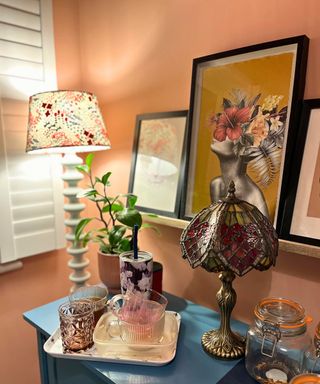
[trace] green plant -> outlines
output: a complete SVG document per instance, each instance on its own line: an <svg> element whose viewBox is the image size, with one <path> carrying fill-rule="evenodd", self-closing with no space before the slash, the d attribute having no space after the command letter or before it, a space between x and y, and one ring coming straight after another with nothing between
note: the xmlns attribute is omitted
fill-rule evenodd
<svg viewBox="0 0 320 384"><path fill-rule="evenodd" d="M94 202L98 211L98 217L85 218L81 219L75 229L75 242L81 242L84 247L91 241L99 244L100 251L104 253L119 254L133 249L133 228L136 223L140 229L148 227L156 229L147 223L142 223L142 216L135 206L137 201L137 196L131 193L125 194L120 194L114 197L109 196L108 189L111 185L109 180L112 172L107 172L100 178L92 174L92 168L93 154L88 154L85 160L85 164L76 167L78 170L88 176L90 184L89 188L84 190L77 195L77 197L84 197ZM84 231L88 224L93 221L99 222L101 227L97 228L95 227L87 232Z"/></svg>

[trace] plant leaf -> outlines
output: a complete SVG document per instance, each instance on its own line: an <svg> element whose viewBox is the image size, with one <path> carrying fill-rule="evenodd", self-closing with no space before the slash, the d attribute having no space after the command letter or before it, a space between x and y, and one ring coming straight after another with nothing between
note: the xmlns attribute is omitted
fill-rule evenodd
<svg viewBox="0 0 320 384"><path fill-rule="evenodd" d="M124 206L121 204L120 204L115 203L111 204L111 210L113 212L119 212L123 210ZM109 212L110 206L109 204L107 204L102 208L102 212Z"/></svg>
<svg viewBox="0 0 320 384"><path fill-rule="evenodd" d="M274 142L268 143L261 142L263 143L257 148L253 147L250 153L251 160L248 165L250 170L254 173L254 179L261 187L266 188L274 180L276 176L279 171L281 163L281 149L278 148Z"/></svg>
<svg viewBox="0 0 320 384"><path fill-rule="evenodd" d="M91 196L96 196L97 192L95 189L89 188L90 189L85 189L79 192L76 196L78 198L86 197Z"/></svg>
<svg viewBox="0 0 320 384"><path fill-rule="evenodd" d="M157 214L153 213L145 213L145 217L146 216L153 218L157 218L159 216Z"/></svg>
<svg viewBox="0 0 320 384"><path fill-rule="evenodd" d="M250 107L255 106L261 95L261 93L257 95L248 102L248 107Z"/></svg>
<svg viewBox="0 0 320 384"><path fill-rule="evenodd" d="M110 176L111 176L112 173L111 172L107 172L107 173L103 175L101 180L103 185L108 186L106 185L110 185L109 181L108 181Z"/></svg>
<svg viewBox="0 0 320 384"><path fill-rule="evenodd" d="M140 229L142 222L142 217L138 210L131 208L125 208L121 211L116 213L116 219L121 223L129 227L133 228L136 223Z"/></svg>
<svg viewBox="0 0 320 384"><path fill-rule="evenodd" d="M129 208L134 208L138 198L137 197L136 195L129 195L127 199Z"/></svg>
<svg viewBox="0 0 320 384"><path fill-rule="evenodd" d="M81 235L84 229L89 222L92 221L92 218L85 218L80 220L75 229L75 238L78 242L79 240Z"/></svg>
<svg viewBox="0 0 320 384"><path fill-rule="evenodd" d="M109 232L109 242L111 246L114 246L120 242L120 241L123 237L126 231L126 227L119 225L115 225Z"/></svg>
<svg viewBox="0 0 320 384"><path fill-rule="evenodd" d="M119 244L119 248L123 251L121 252L130 251L132 249L130 240L129 240L126 238L122 238Z"/></svg>
<svg viewBox="0 0 320 384"><path fill-rule="evenodd" d="M144 223L141 225L141 229L146 228L147 228L154 230L159 236L161 233L158 228L148 223Z"/></svg>
<svg viewBox="0 0 320 384"><path fill-rule="evenodd" d="M223 98L223 108L226 109L232 107L232 103L229 99L225 98Z"/></svg>
<svg viewBox="0 0 320 384"><path fill-rule="evenodd" d="M245 107L245 98L241 100L238 106L239 109L241 109Z"/></svg>
<svg viewBox="0 0 320 384"><path fill-rule="evenodd" d="M77 165L75 168L79 171L87 174L89 173L89 169L87 165Z"/></svg>
<svg viewBox="0 0 320 384"><path fill-rule="evenodd" d="M259 106L257 104L254 108L254 109L251 116L251 120L255 119L253 118L257 116L259 110Z"/></svg>
<svg viewBox="0 0 320 384"><path fill-rule="evenodd" d="M94 155L95 154L91 153L87 155L85 161L86 166L87 164L88 170L91 170L92 160L93 162Z"/></svg>

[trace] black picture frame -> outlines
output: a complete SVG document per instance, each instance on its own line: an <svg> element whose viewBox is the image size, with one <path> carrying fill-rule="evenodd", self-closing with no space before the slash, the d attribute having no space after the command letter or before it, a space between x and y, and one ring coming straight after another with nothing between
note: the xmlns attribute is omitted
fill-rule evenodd
<svg viewBox="0 0 320 384"><path fill-rule="evenodd" d="M280 178L273 222L279 235L284 209L285 202L288 192L288 186L290 175L289 169L292 161L294 144L296 139L304 91L308 51L309 41L307 36L301 35L263 43L217 53L193 59L188 126L187 149L188 147L182 199L181 218L185 220L191 220L194 215L203 208L201 207L194 213L190 207L194 194L193 182L194 176L200 174L195 169L198 153L197 145L202 139L199 134L199 130L202 129L199 116L205 115L201 108L207 100L201 99L201 92L206 92L209 96L216 97L215 88L211 89L205 85L205 69L214 67L225 66L230 64L243 62L258 58L266 58L273 57L278 53L292 52L293 56L292 61L292 70L290 80L290 89L288 92L288 110L286 123L290 122L286 128L285 147L283 149L284 157L280 168L282 173ZM210 152L210 145L208 145L206 157L207 165ZM238 81L237 74L231 73L230 78ZM209 186L205 185L208 190L206 200L210 199ZM273 71L270 76L272 81L272 74L278 71ZM224 185L224 193L228 187ZM210 201L205 206L210 205ZM205 199L200 200L204 203ZM203 164L199 161L200 166Z"/></svg>
<svg viewBox="0 0 320 384"><path fill-rule="evenodd" d="M289 191L288 195L286 199L281 232L282 238L294 242L316 246L320 247L320 173L319 169L320 165L320 99L310 99L304 101L300 121L300 126L296 141L291 167ZM312 201L314 213L310 213L310 206Z"/></svg>
<svg viewBox="0 0 320 384"><path fill-rule="evenodd" d="M187 126L188 110L173 111L141 114L137 115L132 153L132 157L128 191L129 189L129 193L137 194L138 198L136 206L140 211L168 217L178 218L179 217L186 153L185 148Z"/></svg>

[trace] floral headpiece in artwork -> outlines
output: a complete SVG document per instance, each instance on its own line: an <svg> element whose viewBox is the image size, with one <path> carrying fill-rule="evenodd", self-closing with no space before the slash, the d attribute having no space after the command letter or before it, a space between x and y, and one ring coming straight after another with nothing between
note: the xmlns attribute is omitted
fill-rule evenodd
<svg viewBox="0 0 320 384"><path fill-rule="evenodd" d="M280 95L267 95L260 105L261 93L250 99L242 92L237 90L232 93L232 100L227 98L223 98L223 110L210 116L210 125L214 126L213 136L217 141L221 142L228 139L234 142L234 151L237 156L245 156L248 162L250 167L257 176L257 183L264 187L268 186L273 180L280 168L282 148L284 140L285 125L287 117L287 105L279 110L279 104L283 97Z"/></svg>

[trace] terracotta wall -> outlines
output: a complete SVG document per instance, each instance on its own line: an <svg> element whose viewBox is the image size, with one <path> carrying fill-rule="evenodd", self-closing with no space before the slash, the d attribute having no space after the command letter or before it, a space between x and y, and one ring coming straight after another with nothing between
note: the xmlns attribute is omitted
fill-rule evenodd
<svg viewBox="0 0 320 384"><path fill-rule="evenodd" d="M305 98L319 97L320 77L318 70L320 63L320 3L316 0L271 0L267 2L260 0L160 0L53 0L57 68L60 89L85 89L97 94L109 129L112 146L112 150L96 155L96 171L112 170L113 192L126 192L128 183L135 118L137 114L150 112L188 109L191 79L192 59L204 55L261 42L302 34L306 34L311 39L307 74ZM24 269L0 276L0 301L2 310L0 316L1 341L0 348L0 372L1 382L13 383L39 383L35 331L21 319L21 314L25 311L67 294L69 288L66 263L68 257L63 250L30 258L24 261ZM320 320L320 314L317 294L320 288L319 268L320 260L300 255L280 253L276 269L262 273L253 272L235 282L239 302L234 311L234 316L247 321L251 318L252 308L261 297L273 295L293 298L305 306L316 320ZM164 266L164 289L216 309L215 294L219 284L216 276L199 269L193 270L182 260L179 245L181 230L160 226L161 236L145 232L141 240L143 248L150 250ZM97 281L96 258L92 250L90 269L93 274L92 282ZM11 329L4 332L4 326Z"/></svg>
<svg viewBox="0 0 320 384"><path fill-rule="evenodd" d="M113 188L117 191L127 191L135 117L140 113L188 109L190 93L192 58L243 46L303 34L309 35L310 43L305 98L319 97L320 78L317 70L320 60L319 38L320 4L317 0L297 1L285 0L255 1L221 0L211 1L205 0L117 1L79 0L80 52L83 87L97 94L109 129L112 146L111 150L97 157L100 170L107 169L112 171ZM300 255L280 253L276 268L265 273L253 272L235 282L238 295L238 302L233 315L244 320L250 320L253 307L261 297L272 295L289 297L301 302L314 317L319 321L318 299L314 293L320 288L320 279L316 272L320 267L320 260ZM215 293L219 285L217 277L200 269L192 270L181 257L178 241L182 230L161 226L161 237L147 231L142 235L144 248L153 252L155 258L164 264L164 286L166 290L184 296L204 305L216 307ZM64 54L57 45L57 59L64 63ZM63 3L56 1L56 8Z"/></svg>

